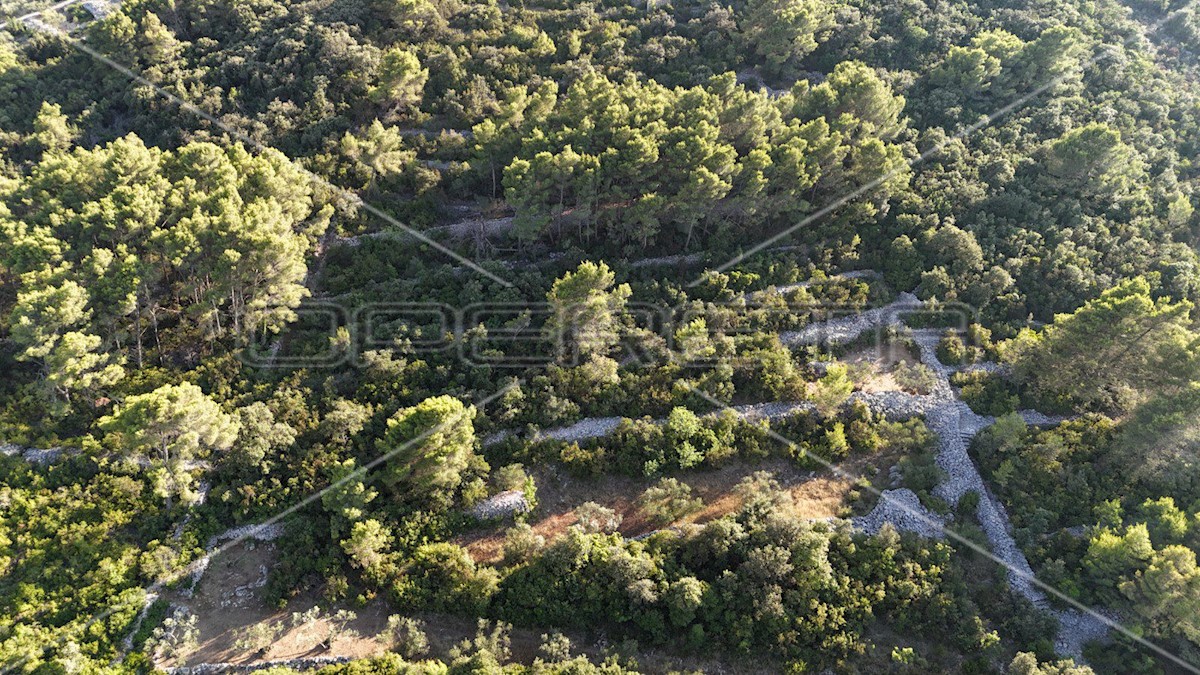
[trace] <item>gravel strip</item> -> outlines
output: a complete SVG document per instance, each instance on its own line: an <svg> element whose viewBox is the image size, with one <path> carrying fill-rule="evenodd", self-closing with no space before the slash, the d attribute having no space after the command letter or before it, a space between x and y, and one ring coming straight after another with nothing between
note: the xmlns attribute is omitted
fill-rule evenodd
<svg viewBox="0 0 1200 675"><path fill-rule="evenodd" d="M812 344L816 343L839 344L852 341L868 330L877 329L889 323L894 323L898 310L915 308L922 304L912 293L901 293L894 303L828 321L810 325L798 331L782 332L779 337L784 345Z"/></svg>
<svg viewBox="0 0 1200 675"><path fill-rule="evenodd" d="M815 411L815 405L810 402L785 402L781 401L734 406L730 407L740 416L748 420L777 420L789 417L804 412ZM723 411L709 413L709 416L718 415Z"/></svg>
<svg viewBox="0 0 1200 675"><path fill-rule="evenodd" d="M543 431L539 433L536 440L555 440L571 442L606 436L614 432L625 418L619 417L603 417L599 418L586 418L568 426Z"/></svg>
<svg viewBox="0 0 1200 675"><path fill-rule="evenodd" d="M251 539L261 541L273 541L283 534L284 530L283 523L275 522L266 525L254 524L249 524L232 528L210 538L206 545L206 550L213 551L220 543L237 539Z"/></svg>
<svg viewBox="0 0 1200 675"><path fill-rule="evenodd" d="M702 256L698 254L677 254L673 255L639 259L630 263L630 267L635 268L640 268L656 266L677 265L693 265L702 261Z"/></svg>

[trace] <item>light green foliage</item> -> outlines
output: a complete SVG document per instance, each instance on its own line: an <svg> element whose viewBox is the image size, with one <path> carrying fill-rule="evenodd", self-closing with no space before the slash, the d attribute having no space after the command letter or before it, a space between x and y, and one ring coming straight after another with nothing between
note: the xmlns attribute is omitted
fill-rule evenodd
<svg viewBox="0 0 1200 675"><path fill-rule="evenodd" d="M1126 600L1152 634L1167 639L1183 639L1195 645L1200 644L1200 624L1197 619L1200 602L1200 569L1197 564L1195 551L1179 544L1169 544L1157 549L1153 545L1145 522L1120 529L1102 528L1092 538L1083 564L1098 586L1098 595L1111 602Z"/></svg>
<svg viewBox="0 0 1200 675"><path fill-rule="evenodd" d="M377 120L358 134L346 133L337 145L332 163L328 170L339 185L358 190L378 189L383 185L394 185L397 179L407 171L415 171L416 153L405 147L403 139L396 127L384 125Z"/></svg>
<svg viewBox="0 0 1200 675"><path fill-rule="evenodd" d="M424 68L416 54L409 50L401 48L392 48L383 53L379 69L379 83L371 92L372 98L381 104L394 109L408 107L419 103L429 74L428 69Z"/></svg>
<svg viewBox="0 0 1200 675"><path fill-rule="evenodd" d="M1014 657L1006 672L1010 675L1095 675L1094 671L1086 665L1076 665L1072 660L1062 660L1055 662L1039 663L1035 654L1028 652L1021 652Z"/></svg>
<svg viewBox="0 0 1200 675"><path fill-rule="evenodd" d="M557 346L562 346L585 358L605 357L619 341L627 297L632 293L628 284L614 286L615 276L605 263L582 262L577 269L556 280L547 296L554 313L548 324L550 335Z"/></svg>
<svg viewBox="0 0 1200 675"><path fill-rule="evenodd" d="M377 570L388 560L392 539L392 535L387 527L375 519L368 519L355 522L351 528L349 538L341 541L341 546L349 557L351 564L370 573Z"/></svg>
<svg viewBox="0 0 1200 675"><path fill-rule="evenodd" d="M331 533L334 540L340 540L349 530L351 525L366 516L368 506L378 495L377 491L367 486L362 479L363 475L355 469L355 460L351 458L340 463L331 469L330 486L321 496L322 505L330 513Z"/></svg>
<svg viewBox="0 0 1200 675"><path fill-rule="evenodd" d="M503 559L506 565L518 564L529 560L543 549L546 543L545 537L535 532L528 523L518 523L506 531L504 536Z"/></svg>
<svg viewBox="0 0 1200 675"><path fill-rule="evenodd" d="M849 377L847 365L840 363L833 363L828 366L825 373L817 383L810 398L823 416L831 416L848 400L854 389L854 384Z"/></svg>
<svg viewBox="0 0 1200 675"><path fill-rule="evenodd" d="M906 361L902 361L894 367L892 374L897 383L905 390L914 393L923 395L931 392L937 382L937 375L926 365L919 363L910 364Z"/></svg>
<svg viewBox="0 0 1200 675"><path fill-rule="evenodd" d="M696 318L676 330L674 336L674 345L679 357L683 362L711 358L715 352L715 347L709 333L706 321L702 318Z"/></svg>
<svg viewBox="0 0 1200 675"><path fill-rule="evenodd" d="M278 421L268 405L262 402L256 402L237 410L237 418L240 429L236 443L233 445L230 459L240 466L249 467L257 467L261 465L268 454L290 446L296 441L296 430L284 422Z"/></svg>
<svg viewBox="0 0 1200 675"><path fill-rule="evenodd" d="M440 396L427 399L415 406L399 410L388 420L386 433L379 443L379 450L390 457L380 468L385 481L404 498L416 500L433 497L444 499L461 483L461 475L473 458L475 440L473 424L475 409L450 396Z"/></svg>
<svg viewBox="0 0 1200 675"><path fill-rule="evenodd" d="M643 492L638 501L638 505L651 521L661 525L668 524L703 508L703 500L692 496L692 490L690 486L673 478L663 478Z"/></svg>
<svg viewBox="0 0 1200 675"><path fill-rule="evenodd" d="M1064 189L1099 195L1112 195L1123 191L1142 176L1142 162L1132 148L1122 142L1119 131L1101 123L1093 123L1071 131L1052 143L1047 150L1046 170Z"/></svg>
<svg viewBox="0 0 1200 675"><path fill-rule="evenodd" d="M238 637L233 644L236 649L258 653L267 649L279 639L285 631L285 627L282 621L271 621L267 620L252 624L241 630Z"/></svg>
<svg viewBox="0 0 1200 675"><path fill-rule="evenodd" d="M540 657L552 663L562 663L570 660L570 654L572 646L570 639L561 633L557 632L542 635L542 643L539 647L538 652Z"/></svg>
<svg viewBox="0 0 1200 675"><path fill-rule="evenodd" d="M751 93L737 85L732 73L712 78L702 87L668 89L653 82L614 81L589 71L561 93L545 86L532 96L516 95L501 114L505 125L488 120L475 128L477 168L494 186L502 168L506 200L515 208L517 233L524 238L571 235L586 242L603 233L634 249L655 242L672 242L674 247L690 248L700 235L748 227L739 219L721 218L719 213L753 214L765 222L794 220L862 186L862 195L837 212L822 232L842 236L851 219L877 216L877 202L907 184L908 176L899 144L892 142L905 125L899 114L905 102L864 64L839 64L827 82L812 88L800 87L776 106L762 93ZM781 24L775 19L766 28L773 31ZM778 3L765 2L764 12ZM811 5L817 15L825 10Z"/></svg>
<svg viewBox="0 0 1200 675"><path fill-rule="evenodd" d="M19 293L10 320L10 330L13 341L24 350L16 357L23 361L39 363L41 375L38 388L49 402L70 404L73 395L95 391L116 384L125 374L118 360L102 351L102 338L85 332L92 314L87 307L87 293L83 287L71 280L65 280L58 284L37 285Z"/></svg>
<svg viewBox="0 0 1200 675"><path fill-rule="evenodd" d="M862 152L862 159L869 153L882 152L890 160L899 160L897 148L884 149L883 142L892 139L903 130L906 124L901 115L905 105L905 98L895 94L873 69L861 62L846 61L837 65L825 81L798 96L795 101L796 111L801 118L824 117L834 132L845 134L850 138L869 146L851 152L851 158ZM898 178L888 178L882 173L872 177L897 182ZM901 184L908 178L905 173L899 180Z"/></svg>
<svg viewBox="0 0 1200 675"><path fill-rule="evenodd" d="M396 615L392 615L388 617L385 635L392 649L407 659L417 658L427 653L430 647L428 638L424 630L425 623L413 618Z"/></svg>
<svg viewBox="0 0 1200 675"><path fill-rule="evenodd" d="M67 117L63 114L60 106L44 101L34 121L34 138L45 152L62 152L68 150L79 132L71 126Z"/></svg>
<svg viewBox="0 0 1200 675"><path fill-rule="evenodd" d="M833 4L811 0L749 0L745 5L740 22L744 38L759 56L766 60L774 72L778 72L787 64L798 62L818 45L818 35L833 26Z"/></svg>
<svg viewBox="0 0 1200 675"><path fill-rule="evenodd" d="M1132 603L1134 608L1154 633L1167 638L1182 638L1200 646L1200 572L1194 551L1183 546L1170 545L1155 552L1144 568L1119 583L1120 590Z"/></svg>
<svg viewBox="0 0 1200 675"><path fill-rule="evenodd" d="M579 526L584 533L606 533L615 531L620 525L623 517L612 509L593 502L585 502L576 508L574 512Z"/></svg>
<svg viewBox="0 0 1200 675"><path fill-rule="evenodd" d="M956 46L951 48L941 63L929 73L930 80L936 85L958 91L967 98L973 98L987 90L993 80L1001 71L1001 59L978 47L964 47Z"/></svg>
<svg viewBox="0 0 1200 675"><path fill-rule="evenodd" d="M674 625L682 627L691 623L703 600L708 585L694 577L681 577L669 585L665 596L665 600L668 606L670 620Z"/></svg>
<svg viewBox="0 0 1200 675"><path fill-rule="evenodd" d="M453 609L460 611L464 608L474 612L480 612L486 607L498 584L498 575L494 569L489 567L478 568L467 551L463 548L450 543L433 543L418 547L406 561L400 577L392 587L393 600L411 606L445 611Z"/></svg>
<svg viewBox="0 0 1200 675"><path fill-rule="evenodd" d="M18 224L0 218L0 226L15 243L0 254L0 266L20 279L13 321L14 338L27 349L26 358L41 360L48 385L66 398L72 390L109 386L121 375L117 367L124 359L140 367L147 361L150 340L165 360L164 338L175 336L212 340L230 334L243 338L259 332L276 330L293 317L292 310L308 292L302 284L307 270L304 257L325 226L314 207L309 179L277 152L254 155L237 146L224 150L207 143L193 143L170 153L148 147L134 135L91 150L48 154L3 198Z"/></svg>
<svg viewBox="0 0 1200 675"><path fill-rule="evenodd" d="M169 500L172 496L181 495L187 500L192 498L189 461L208 457L211 452L228 450L237 438L239 423L235 417L226 413L196 385L185 382L178 385L165 385L147 393L129 397L117 407L113 414L100 419L97 426L107 434L107 443L136 465L149 471L155 480L158 492Z"/></svg>
<svg viewBox="0 0 1200 675"><path fill-rule="evenodd" d="M1113 593L1119 580L1143 568L1153 555L1154 551L1145 524L1138 524L1121 531L1116 531L1106 528L1101 530L1091 539L1084 562L1085 567L1095 580L1107 588L1102 592L1097 590L1098 595L1114 598Z"/></svg>

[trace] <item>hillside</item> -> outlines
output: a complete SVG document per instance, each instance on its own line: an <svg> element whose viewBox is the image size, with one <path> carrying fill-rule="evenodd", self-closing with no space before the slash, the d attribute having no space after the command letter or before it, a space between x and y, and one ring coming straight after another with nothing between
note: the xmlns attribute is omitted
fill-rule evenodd
<svg viewBox="0 0 1200 675"><path fill-rule="evenodd" d="M585 1L407 0L125 0L117 4L1 2L0 60L0 651L6 673L388 673L960 672L964 673L1200 673L1200 329L1195 304L1200 298L1200 8L1181 0L900 0Z"/></svg>

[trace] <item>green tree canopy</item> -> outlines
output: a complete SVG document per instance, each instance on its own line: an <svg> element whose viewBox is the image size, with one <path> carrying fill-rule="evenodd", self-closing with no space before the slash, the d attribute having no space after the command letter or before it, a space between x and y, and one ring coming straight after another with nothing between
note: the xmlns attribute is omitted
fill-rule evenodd
<svg viewBox="0 0 1200 675"><path fill-rule="evenodd" d="M182 495L189 501L193 496L189 489L191 461L208 457L210 452L228 450L237 439L239 424L235 417L226 413L197 386L188 382L164 385L150 392L129 397L118 405L114 413L99 420L97 426L106 433L107 443L138 466L149 469L155 480L158 492L170 501L171 496Z"/></svg>
<svg viewBox="0 0 1200 675"><path fill-rule="evenodd" d="M1011 353L1016 377L1044 399L1074 406L1080 409L1122 409L1150 395L1174 391L1195 379L1200 363L1200 342L1190 328L1191 303L1152 297L1147 279L1137 278L1123 281L1072 313L1060 315L1040 333L1025 332L1015 340Z"/></svg>
<svg viewBox="0 0 1200 675"><path fill-rule="evenodd" d="M378 444L380 451L391 456L381 467L382 479L404 498L415 500L432 497L446 499L461 482L461 474L468 466L474 454L475 438L473 424L475 409L450 396L440 396L427 399L414 406L397 411L387 422L387 431Z"/></svg>
<svg viewBox="0 0 1200 675"><path fill-rule="evenodd" d="M615 275L604 262L596 263L585 261L574 271L555 281L547 297L554 313L548 323L548 331L557 344L584 358L606 357L620 338L626 301L632 291L626 283L615 287Z"/></svg>

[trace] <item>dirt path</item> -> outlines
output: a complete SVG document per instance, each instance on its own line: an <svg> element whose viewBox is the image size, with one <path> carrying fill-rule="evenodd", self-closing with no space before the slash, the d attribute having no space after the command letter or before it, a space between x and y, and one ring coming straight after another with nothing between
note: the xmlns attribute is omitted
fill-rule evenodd
<svg viewBox="0 0 1200 675"><path fill-rule="evenodd" d="M967 492L980 494L977 516L995 557L1008 568L1011 586L1037 606L1052 612L1061 622L1055 645L1060 654L1080 659L1084 643L1107 635L1109 624L1090 612L1050 609L1046 595L1036 583L1032 568L1010 533L1011 526L1004 506L990 491L966 449L972 437L996 420L974 414L957 396L948 380L955 368L942 364L935 354L940 331L912 331L924 363L939 376L931 394L915 395L894 391L855 393L856 397L892 419L924 415L928 426L939 438L937 461L947 477L934 491L953 506ZM543 499L555 506L534 528L550 539L574 523L573 508L583 501L606 503L628 517L620 531L634 537L652 529L636 512L629 497L640 492L634 480L609 477L590 482L591 489L545 473L539 476ZM889 305L807 327L804 331L790 334L788 343L844 343L854 340L865 331L900 324L902 313L920 308L920 301L907 292ZM885 490L872 513L852 521L863 530L874 531L885 522L929 536L943 535L946 520L925 510L909 490ZM707 521L737 508L730 498L730 476L744 475L744 469L736 468L693 479L697 493L708 498L706 509L691 519ZM542 432L542 437L576 441L612 434L621 418L588 418L569 426ZM734 408L741 416L776 419L810 408L806 402L772 402ZM204 628L210 635L195 658L226 658L231 629L215 623ZM498 560L502 541L494 533L460 539L480 561ZM239 585L227 578L215 585L220 595L200 595L197 600L224 609L239 600L239 590L260 582ZM846 485L808 486L822 507L810 508L807 517L823 517L833 494ZM307 654L302 647L284 640L267 651L265 658L286 658ZM1062 420L1026 410L1021 414L1032 424L1052 424ZM369 653L366 644L335 645L338 655ZM789 489L807 485L814 475L790 476L783 470ZM369 623L381 619L376 611L359 620ZM260 564L253 571L261 572L267 568Z"/></svg>
<svg viewBox="0 0 1200 675"><path fill-rule="evenodd" d="M995 419L977 415L959 399L948 379L958 369L941 363L935 351L942 331L927 329L911 331L924 363L938 376L932 392L924 396L897 392L857 392L853 397L892 419L923 415L930 430L938 436L937 462L947 478L935 488L935 494L954 506L969 491L980 495L977 517L995 556L1007 569L1012 588L1042 609L1052 612L1061 622L1055 646L1060 653L1080 660L1084 643L1106 636L1110 625L1095 614L1075 610L1053 610L1028 561L1011 534L1011 524L1004 506L990 491L966 449L975 434L994 423ZM845 344L858 338L864 331L902 325L901 317L924 306L910 293L902 293L892 304L812 325L801 331L780 335L789 344ZM883 490L874 512L853 522L863 530L874 532L886 522L896 527L932 537L944 536L947 520L925 509L910 490ZM615 431L622 418L587 418L568 426L543 431L539 437L573 441L605 436ZM734 408L741 415L777 419L811 407L805 402L774 402ZM1033 411L1020 412L1028 424L1056 424L1062 420Z"/></svg>

